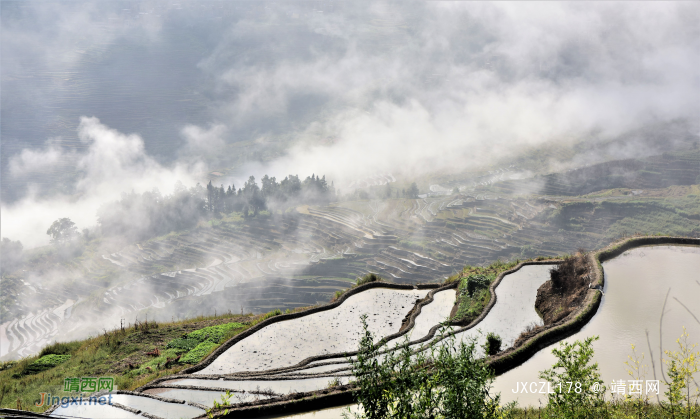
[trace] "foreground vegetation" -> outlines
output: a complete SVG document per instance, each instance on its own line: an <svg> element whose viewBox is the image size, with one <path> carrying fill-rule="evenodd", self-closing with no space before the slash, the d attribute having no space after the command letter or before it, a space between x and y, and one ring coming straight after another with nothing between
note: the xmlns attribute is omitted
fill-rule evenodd
<svg viewBox="0 0 700 419"><path fill-rule="evenodd" d="M553 392L548 394L547 406L536 408L519 408L515 402L504 406L500 405L500 395L489 393L494 377L484 360L476 358L476 344L474 339L456 345L454 336L447 338L448 344L431 348L429 352L415 354L405 346L380 356L386 342L375 343L375 338L368 329L363 316L364 333L356 360L351 360L355 383L360 387L354 396L360 407L360 413L347 412L344 416L357 419L410 418L553 418L581 419L588 418L614 419L621 418L700 418L700 390L696 384L696 376L700 369L700 351L693 352L696 345L688 345L686 332L679 338L679 351L665 351L664 363L669 367L668 389L665 393L666 399L658 403L651 403L648 395L606 399L606 388L601 379L597 363L593 361L594 354L592 343L599 338L592 337L571 344L564 342L551 351L558 360L551 368L541 372L539 377L552 384ZM642 365L633 348L633 354L627 364L632 379L639 379ZM558 383L577 383L572 391L557 386Z"/></svg>
<svg viewBox="0 0 700 419"><path fill-rule="evenodd" d="M99 377L113 377L116 388L123 390L133 390L159 377L176 374L185 368L197 363L212 352L222 343L270 317L281 314L280 309L261 315L241 315L229 313L217 316L202 317L171 323L139 322L132 326L110 331L86 340L52 344L46 347L36 356L14 361L0 363L0 407L13 408L21 405L24 410L39 411L47 410L47 406L35 407L34 403L40 399L40 393L49 392L57 396L63 391L64 378Z"/></svg>

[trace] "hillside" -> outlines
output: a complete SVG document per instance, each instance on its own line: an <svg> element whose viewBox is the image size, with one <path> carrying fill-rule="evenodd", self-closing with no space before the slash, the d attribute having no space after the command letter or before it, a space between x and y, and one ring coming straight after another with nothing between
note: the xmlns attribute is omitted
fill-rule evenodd
<svg viewBox="0 0 700 419"><path fill-rule="evenodd" d="M572 253L579 248L593 249L620 237L637 233L648 234L693 235L700 231L700 186L688 183L700 168L700 153L652 157L647 162L667 162L655 174L639 169L627 184L609 173L637 167L627 161L611 162L569 173L551 175L547 179L570 179L560 195L512 195L514 181L504 181L446 195L436 194L417 199L405 198L346 200L325 205L304 205L281 212L262 211L252 218L233 213L200 223L194 228L127 245L99 237L90 238L71 255L49 246L28 252L24 269L3 275L2 341L3 360L32 355L60 334L65 339L82 338L119 325L121 319L127 322L148 318L160 322L230 311L260 313L279 308L283 310L329 301L333 294L367 272L374 272L396 283L409 284L439 281L461 270L464 265L481 265L501 260ZM570 189L585 176L594 187L608 188L581 195L592 188ZM631 189L623 186L655 186L659 189ZM672 181L680 185L661 187Z"/></svg>

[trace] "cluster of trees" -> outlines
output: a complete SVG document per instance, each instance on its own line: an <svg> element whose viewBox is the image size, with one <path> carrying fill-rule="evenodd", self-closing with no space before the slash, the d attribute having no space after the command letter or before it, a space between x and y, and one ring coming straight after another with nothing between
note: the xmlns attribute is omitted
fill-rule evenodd
<svg viewBox="0 0 700 419"><path fill-rule="evenodd" d="M162 195L157 189L139 194L134 192L122 194L121 199L102 205L97 211L98 222L102 234L106 236L121 236L131 240L140 240L194 227L202 219L214 215L240 212L245 217L255 216L261 211L269 209L282 209L301 204L325 204L336 199L336 192L333 182L329 185L325 177L313 174L302 181L298 175L290 175L278 182L275 177L263 176L259 185L253 175L238 189L232 184L225 188L223 184L217 187L210 181L205 187L199 184L188 189L178 180L172 195ZM55 221L46 233L51 236L53 244L64 244L79 236L74 224L70 219L64 218ZM415 182L406 189L396 191L396 197L417 198L419 191ZM388 183L383 189L385 196L376 196L389 198L393 196L391 187ZM359 191L359 199L365 199L370 197L366 191ZM374 197L379 191L371 191Z"/></svg>
<svg viewBox="0 0 700 419"><path fill-rule="evenodd" d="M213 186L211 182L207 185L206 204L206 211L213 212L229 213L234 211L241 212L246 216L250 214L256 215L260 210L266 209L270 206L276 206L293 205L301 203L327 203L335 198L335 189L332 182L329 186L324 176L319 178L313 174L302 182L298 175L289 175L278 183L275 177L263 176L261 180L261 186L258 186L254 177L250 176L242 188L236 189L234 184L225 189L223 184L219 187Z"/></svg>
<svg viewBox="0 0 700 419"><path fill-rule="evenodd" d="M301 181L298 175L289 175L279 182L274 178L264 175L260 187L252 175L239 190L233 185L216 187L210 182L204 187L199 184L188 189L180 182L176 183L173 194L164 196L156 189L141 194L135 193L123 193L120 200L108 203L98 209L98 221L103 235L112 236L119 235L132 240L140 240L194 227L200 220L212 214L242 212L245 217L257 215L261 210L307 203L326 203L334 198L335 192L333 185L328 185L325 178L313 175Z"/></svg>

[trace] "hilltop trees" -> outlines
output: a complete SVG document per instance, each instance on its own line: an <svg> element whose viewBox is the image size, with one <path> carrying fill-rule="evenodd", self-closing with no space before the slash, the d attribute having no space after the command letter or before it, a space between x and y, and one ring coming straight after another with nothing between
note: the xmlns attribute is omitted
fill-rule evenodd
<svg viewBox="0 0 700 419"><path fill-rule="evenodd" d="M296 175L289 175L278 183L275 177L263 176L261 180L262 188L258 184L254 176L250 176L241 189L232 184L226 187L222 184L217 187L211 181L204 187L200 184L188 189L180 182L176 183L173 194L164 196L156 189L140 194L134 192L122 194L121 199L104 205L98 211L98 220L103 234L123 236L131 240L139 240L193 227L202 219L212 214L229 214L233 212L241 212L245 217L256 216L260 211L271 208L297 205L303 203L326 203L335 197L335 189L327 184L325 177L318 177L312 174L303 181Z"/></svg>
<svg viewBox="0 0 700 419"><path fill-rule="evenodd" d="M205 207L207 211L215 213L229 213L234 211L241 212L246 216L256 216L259 211L279 206L290 206L302 203L328 203L335 195L335 188L327 184L325 177L318 177L313 174L302 182L297 174L286 176L279 184L275 177L263 176L259 187L254 176L250 176L242 188L237 191L233 184L224 189L224 184L217 188L210 181L207 187L207 194Z"/></svg>

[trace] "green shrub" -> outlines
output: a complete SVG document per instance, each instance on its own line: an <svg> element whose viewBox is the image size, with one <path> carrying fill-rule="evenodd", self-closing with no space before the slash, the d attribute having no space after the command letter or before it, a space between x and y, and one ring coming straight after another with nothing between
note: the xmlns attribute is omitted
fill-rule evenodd
<svg viewBox="0 0 700 419"><path fill-rule="evenodd" d="M63 355L49 354L41 357L27 366L21 374L22 375L26 375L35 374L49 369L55 367L71 358L71 355Z"/></svg>
<svg viewBox="0 0 700 419"><path fill-rule="evenodd" d="M500 336L492 332L487 334L486 342L483 347L485 354L490 356L498 354L501 350L502 340Z"/></svg>
<svg viewBox="0 0 700 419"><path fill-rule="evenodd" d="M488 289L491 282L487 276L477 274L473 274L463 279L464 288L469 296L472 297L477 290Z"/></svg>
<svg viewBox="0 0 700 419"><path fill-rule="evenodd" d="M458 321L470 322L478 317L486 306L490 300L490 292L486 289L482 289L475 292L472 298L467 295L461 295L457 312L454 319Z"/></svg>
<svg viewBox="0 0 700 419"><path fill-rule="evenodd" d="M174 349L180 352L184 352L191 351L203 342L208 341L217 344L221 343L226 337L228 333L232 330L244 327L244 325L236 322L206 327L189 333L180 338L172 339L165 347L169 349Z"/></svg>
<svg viewBox="0 0 700 419"><path fill-rule="evenodd" d="M363 276L364 277L357 278L356 282L357 286L363 285L367 283L373 282L377 282L382 280L382 278L374 273L369 273Z"/></svg>
<svg viewBox="0 0 700 419"><path fill-rule="evenodd" d="M201 342L206 340L210 340L217 343L222 340L228 331L234 329L244 327L244 324L233 322L214 326L211 326L196 330L187 334L187 339L195 339ZM277 314L281 314L281 310L277 310Z"/></svg>
<svg viewBox="0 0 700 419"><path fill-rule="evenodd" d="M201 342L197 339L185 338L178 338L171 341L167 344L166 348L170 349L174 349L186 352L191 350L195 348Z"/></svg>
<svg viewBox="0 0 700 419"><path fill-rule="evenodd" d="M592 363L594 352L592 346L593 341L598 340L598 336L586 338L583 342L577 340L572 344L565 342L560 343L559 349L555 348L551 352L559 359L551 368L540 373L540 378L550 382L554 391L548 395L548 407L556 413L557 417L571 419L595 417L593 414L604 406L604 399L605 387L602 383L597 363ZM600 387L600 391L591 391L596 382ZM575 387L569 389L566 383L575 383Z"/></svg>
<svg viewBox="0 0 700 419"><path fill-rule="evenodd" d="M270 312L269 312L262 317L261 321L265 320L278 315L281 315L282 313L280 309L277 309Z"/></svg>
<svg viewBox="0 0 700 419"><path fill-rule="evenodd" d="M447 338L446 344L431 348L429 356L422 352L414 354L406 344L385 354L380 362L380 351L385 348L384 341L375 344L375 338L366 325L367 315L362 315L362 320L364 332L356 360L351 360L353 374L360 389L353 394L363 413L355 414L355 418L379 419L388 418L497 418L504 412L498 406L500 396L491 397L489 393L494 373L476 356L475 341L457 343L454 336Z"/></svg>
<svg viewBox="0 0 700 419"><path fill-rule="evenodd" d="M218 344L208 340L200 343L195 348L191 350L181 358L179 362L182 363L195 364L199 362L206 356L215 348L219 346Z"/></svg>

